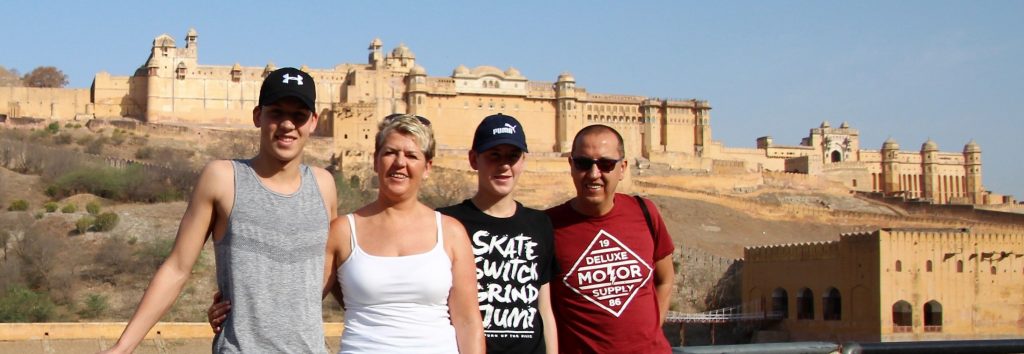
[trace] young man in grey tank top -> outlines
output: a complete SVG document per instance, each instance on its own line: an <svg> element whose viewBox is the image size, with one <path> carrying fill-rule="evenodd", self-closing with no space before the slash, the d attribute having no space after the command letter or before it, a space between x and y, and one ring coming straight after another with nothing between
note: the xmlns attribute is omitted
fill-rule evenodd
<svg viewBox="0 0 1024 354"><path fill-rule="evenodd" d="M232 314L212 344L214 352L300 352L325 353L320 302L324 268L324 256L328 224L336 215L336 193L332 176L325 170L302 165L303 148L317 125L315 83L310 75L295 68L282 68L268 74L261 87L259 101L252 113L253 124L260 129L259 153L249 161L220 160L208 163L202 170L178 230L174 247L153 278L138 307L115 346L105 351L111 353L130 353L138 346L147 333L170 308L185 285L208 235L212 235L216 249L218 287L233 307ZM268 288L262 284L275 284Z"/></svg>

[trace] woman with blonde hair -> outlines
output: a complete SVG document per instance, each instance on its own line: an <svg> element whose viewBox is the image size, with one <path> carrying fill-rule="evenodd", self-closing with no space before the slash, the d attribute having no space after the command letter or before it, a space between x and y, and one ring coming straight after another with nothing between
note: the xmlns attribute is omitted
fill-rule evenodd
<svg viewBox="0 0 1024 354"><path fill-rule="evenodd" d="M345 309L345 325L340 353L389 352L484 353L484 342L482 324L478 304L474 257L465 229L457 220L440 214L417 200L421 185L430 172L436 144L428 121L421 117L406 115L390 115L381 122L376 136L373 166L377 176L379 188L377 199L352 213L334 220L331 225L327 251L334 256L328 271L341 285ZM324 289L330 289L335 279L329 278Z"/></svg>

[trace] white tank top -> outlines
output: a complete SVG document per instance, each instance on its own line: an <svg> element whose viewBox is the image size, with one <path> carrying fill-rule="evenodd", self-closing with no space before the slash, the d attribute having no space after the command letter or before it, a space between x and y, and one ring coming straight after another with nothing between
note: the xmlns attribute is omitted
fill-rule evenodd
<svg viewBox="0 0 1024 354"><path fill-rule="evenodd" d="M427 252L408 256L385 257L367 254L359 247L353 214L349 214L352 252L346 261L338 267L338 278L342 288L345 307L345 324L340 353L458 353L454 327L451 323L447 301L452 285L451 261L444 248L440 213L435 212L437 241L435 246Z"/></svg>

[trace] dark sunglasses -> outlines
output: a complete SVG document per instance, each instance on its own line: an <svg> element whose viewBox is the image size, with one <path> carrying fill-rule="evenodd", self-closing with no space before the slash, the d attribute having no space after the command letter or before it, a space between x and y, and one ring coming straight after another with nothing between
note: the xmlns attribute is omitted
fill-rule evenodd
<svg viewBox="0 0 1024 354"><path fill-rule="evenodd" d="M594 159L583 157L573 157L570 159L575 169L582 171L589 171L596 164L601 172L606 173L610 172L615 169L618 163L622 161L622 159L614 159L606 158Z"/></svg>
<svg viewBox="0 0 1024 354"><path fill-rule="evenodd" d="M384 123L386 124L395 119L399 117L406 116L411 116L416 118L422 124L426 126L431 126L431 122L427 118L416 115L412 115L401 113L395 113L387 116L383 119Z"/></svg>

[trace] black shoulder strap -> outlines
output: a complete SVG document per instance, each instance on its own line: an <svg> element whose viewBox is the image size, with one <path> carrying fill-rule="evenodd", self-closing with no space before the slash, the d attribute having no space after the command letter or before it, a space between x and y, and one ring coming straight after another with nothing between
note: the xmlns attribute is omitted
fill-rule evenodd
<svg viewBox="0 0 1024 354"><path fill-rule="evenodd" d="M643 198L637 195L633 196L637 201L643 213L652 238L655 238L655 232L651 216L649 211Z"/></svg>

